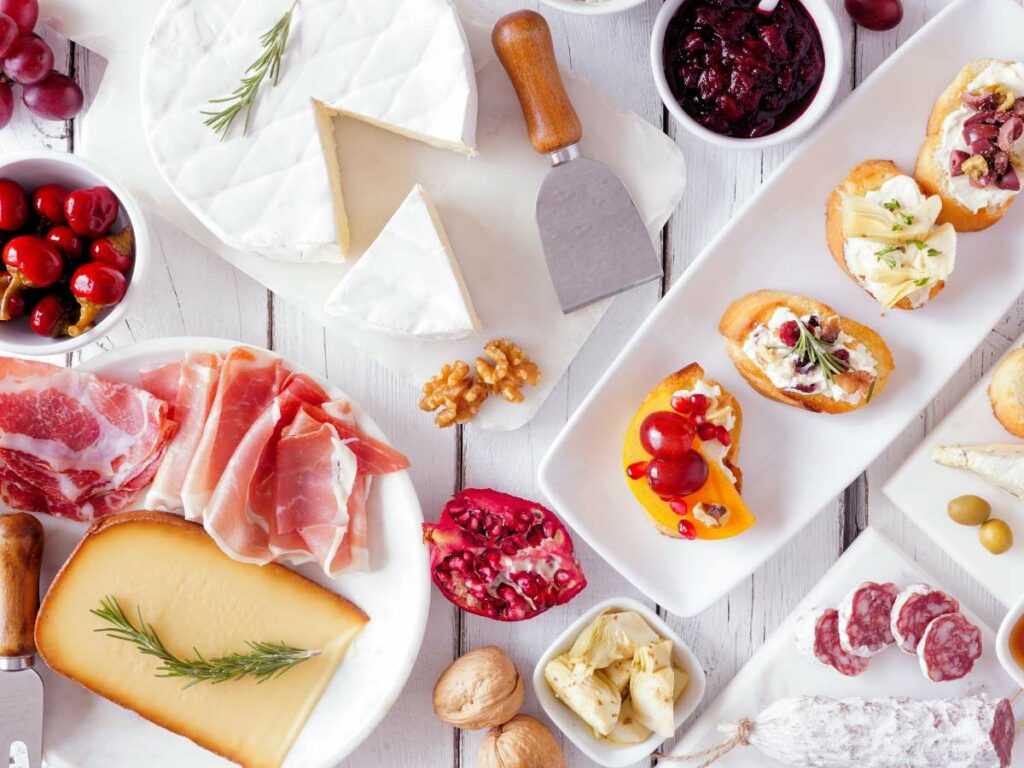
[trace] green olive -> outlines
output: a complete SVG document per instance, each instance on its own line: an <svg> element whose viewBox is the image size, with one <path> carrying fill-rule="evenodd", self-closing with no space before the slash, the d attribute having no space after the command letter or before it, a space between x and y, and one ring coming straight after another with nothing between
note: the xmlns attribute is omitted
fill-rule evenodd
<svg viewBox="0 0 1024 768"><path fill-rule="evenodd" d="M950 518L955 522L962 525L977 526L989 519L991 512L990 504L984 499L975 495L964 495L952 499L948 504L947 510Z"/></svg>
<svg viewBox="0 0 1024 768"><path fill-rule="evenodd" d="M993 554L999 555L1008 551L1013 546L1013 535L1011 529L1004 521L997 519L991 519L981 525L979 532L979 538L983 546Z"/></svg>

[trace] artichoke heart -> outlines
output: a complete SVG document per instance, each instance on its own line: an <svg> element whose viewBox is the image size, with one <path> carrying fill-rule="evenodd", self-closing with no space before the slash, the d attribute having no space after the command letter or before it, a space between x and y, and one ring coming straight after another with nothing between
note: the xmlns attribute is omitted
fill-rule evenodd
<svg viewBox="0 0 1024 768"><path fill-rule="evenodd" d="M605 736L612 732L619 720L622 703L619 689L614 685L600 671L591 671L585 674L579 674L584 669L575 665L564 654L550 661L546 666L544 672L545 679L555 695L601 736Z"/></svg>
<svg viewBox="0 0 1024 768"><path fill-rule="evenodd" d="M844 193L842 198L843 232L845 238L861 237L883 242L901 242L909 240L925 238L931 230L941 210L941 199L937 196L931 196L914 207L889 209L883 205L861 197Z"/></svg>
<svg viewBox="0 0 1024 768"><path fill-rule="evenodd" d="M629 682L632 672L632 657L614 662L602 671L612 684L616 686L623 695L628 693Z"/></svg>
<svg viewBox="0 0 1024 768"><path fill-rule="evenodd" d="M659 637L639 613L633 611L606 612L593 621L578 637L567 655L574 661L581 661L591 670L601 670L618 661L632 659L637 648L657 641Z"/></svg>
<svg viewBox="0 0 1024 768"><path fill-rule="evenodd" d="M877 299L888 309L904 298L919 289L946 278L953 268L956 244L956 235L952 225L947 223L935 229L926 240L908 242L896 248L891 246L885 250L891 251L886 258L879 257L878 262L864 275L865 279L879 286L874 292Z"/></svg>
<svg viewBox="0 0 1024 768"><path fill-rule="evenodd" d="M618 722L615 727L605 738L610 743L626 745L641 743L651 735L652 731L637 720L631 702L627 699L623 704Z"/></svg>
<svg viewBox="0 0 1024 768"><path fill-rule="evenodd" d="M674 691L673 702L678 701L689 685L690 677L688 673L678 667L674 667Z"/></svg>
<svg viewBox="0 0 1024 768"><path fill-rule="evenodd" d="M636 649L633 661L633 672L630 683L630 697L634 712L639 722L666 739L672 737L675 731L674 718L674 708L676 685L675 671L671 663L672 641L663 640Z"/></svg>

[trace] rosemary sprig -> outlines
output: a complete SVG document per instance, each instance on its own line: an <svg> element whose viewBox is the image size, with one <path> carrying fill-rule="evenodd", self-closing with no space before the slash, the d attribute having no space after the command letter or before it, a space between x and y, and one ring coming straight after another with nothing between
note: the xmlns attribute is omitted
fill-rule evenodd
<svg viewBox="0 0 1024 768"><path fill-rule="evenodd" d="M203 122L223 139L236 117L244 111L245 116L242 131L244 136L248 127L251 111L262 82L269 74L273 87L278 84L282 59L288 40L293 13L298 0L294 0L288 10L277 23L261 36L259 41L263 52L245 71L239 85L229 96L210 100L210 105L225 105L221 109L200 111L208 118Z"/></svg>
<svg viewBox="0 0 1024 768"><path fill-rule="evenodd" d="M185 689L206 681L216 684L252 675L259 684L279 676L298 664L320 654L320 650L303 650L282 643L246 642L250 649L249 653L234 653L227 656L208 659L194 648L195 658L185 659L177 656L167 649L153 627L142 619L141 608L137 609L139 628L135 627L115 598L108 596L101 600L100 608L89 611L110 625L93 630L111 637L133 643L141 653L158 659L161 663L157 670L157 677L182 677L190 680Z"/></svg>
<svg viewBox="0 0 1024 768"><path fill-rule="evenodd" d="M809 365L818 364L825 375L827 380L831 382L835 375L847 372L850 368L850 363L836 356L829 345L808 329L802 321L798 321L800 337L794 348L798 360L807 361Z"/></svg>

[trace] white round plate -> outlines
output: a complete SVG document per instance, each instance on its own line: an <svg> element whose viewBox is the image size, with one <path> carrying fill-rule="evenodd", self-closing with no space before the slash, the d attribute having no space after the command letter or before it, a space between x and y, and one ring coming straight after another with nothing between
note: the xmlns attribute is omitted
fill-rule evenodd
<svg viewBox="0 0 1024 768"><path fill-rule="evenodd" d="M334 768L371 733L396 701L412 669L423 638L429 606L428 559L421 537L422 513L408 470L374 479L368 502L371 540L371 571L363 573L344 573L336 579L327 579L314 563L296 568L298 572L353 601L369 615L370 621L354 642L286 759L283 768ZM44 760L51 768L225 768L232 764L51 672L40 662L45 689ZM78 368L136 385L140 369L178 360L189 350L226 351L240 343L220 339L179 337L145 342L109 352L85 362ZM47 531L42 578L47 587L86 529L86 524L40 515ZM380 429L357 404L352 404L358 424L369 436L386 441ZM333 396L343 396L341 389L310 373ZM289 363L291 370L311 373Z"/></svg>

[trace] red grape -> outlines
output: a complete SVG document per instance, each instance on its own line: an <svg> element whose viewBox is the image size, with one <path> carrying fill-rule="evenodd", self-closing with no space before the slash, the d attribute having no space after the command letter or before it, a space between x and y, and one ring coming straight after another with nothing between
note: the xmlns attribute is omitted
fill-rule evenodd
<svg viewBox="0 0 1024 768"><path fill-rule="evenodd" d="M901 0L845 0L845 6L848 13L857 24L870 30L881 31L892 29L900 23L903 17L903 8Z"/></svg>
<svg viewBox="0 0 1024 768"><path fill-rule="evenodd" d="M691 448L695 431L694 427L686 418L672 411L656 411L646 417L640 427L640 440L645 450L653 456L670 461L680 461Z"/></svg>
<svg viewBox="0 0 1024 768"><path fill-rule="evenodd" d="M54 56L48 44L40 38L35 36L26 36L19 39L13 44L3 62L4 73L22 85L30 85L40 82L51 72L54 62Z"/></svg>
<svg viewBox="0 0 1024 768"><path fill-rule="evenodd" d="M0 12L0 58L5 57L13 44L17 39L19 35L19 31L15 20L5 13Z"/></svg>
<svg viewBox="0 0 1024 768"><path fill-rule="evenodd" d="M73 118L81 111L84 101L83 91L74 80L53 70L45 79L34 85L25 87L23 91L23 103L36 115L47 120L64 120Z"/></svg>
<svg viewBox="0 0 1024 768"><path fill-rule="evenodd" d="M38 17L39 9L37 0L0 0L0 11L8 15L16 22L18 29L22 35L28 35L34 30Z"/></svg>
<svg viewBox="0 0 1024 768"><path fill-rule="evenodd" d="M27 197L19 183L9 179L0 179L0 230L12 232L21 229L25 224L29 214L29 205Z"/></svg>
<svg viewBox="0 0 1024 768"><path fill-rule="evenodd" d="M13 115L14 109L14 96L10 85L0 81L0 129L6 127L9 123Z"/></svg>
<svg viewBox="0 0 1024 768"><path fill-rule="evenodd" d="M686 453L681 461L668 461L656 458L650 461L647 468L647 479L652 490L661 497L666 498L686 496L697 491L706 483L708 476L708 466L702 456L693 449Z"/></svg>

